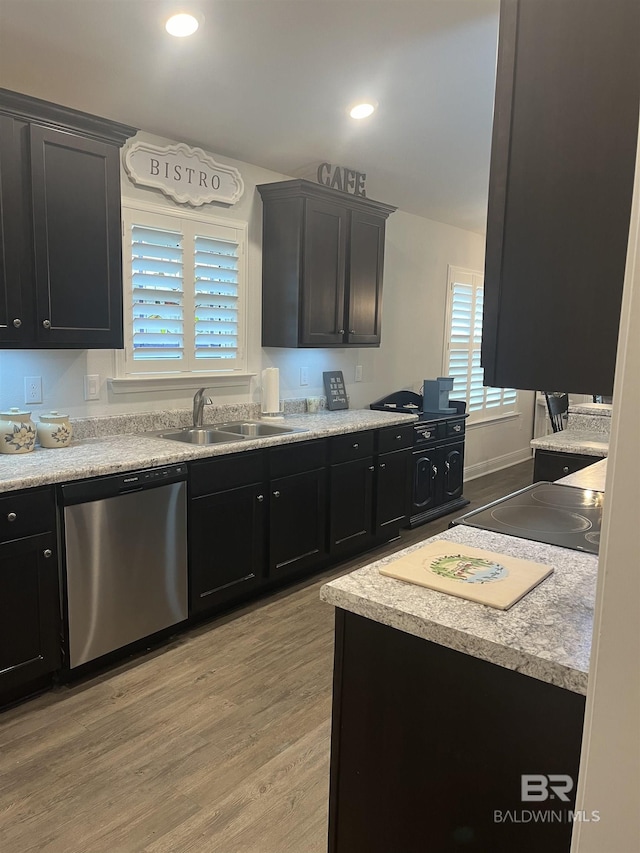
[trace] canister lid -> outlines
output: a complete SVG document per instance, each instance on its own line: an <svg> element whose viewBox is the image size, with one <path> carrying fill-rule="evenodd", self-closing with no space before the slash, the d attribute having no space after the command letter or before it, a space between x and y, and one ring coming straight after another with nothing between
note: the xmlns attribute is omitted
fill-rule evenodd
<svg viewBox="0 0 640 853"><path fill-rule="evenodd" d="M12 407L7 411L0 412L0 417L5 418L11 419L15 420L19 418L25 419L29 419L31 415L31 412L23 411L16 407Z"/></svg>
<svg viewBox="0 0 640 853"><path fill-rule="evenodd" d="M62 414L56 411L52 411L50 412L39 415L39 420L44 423L57 423L65 421L69 419L69 414Z"/></svg>

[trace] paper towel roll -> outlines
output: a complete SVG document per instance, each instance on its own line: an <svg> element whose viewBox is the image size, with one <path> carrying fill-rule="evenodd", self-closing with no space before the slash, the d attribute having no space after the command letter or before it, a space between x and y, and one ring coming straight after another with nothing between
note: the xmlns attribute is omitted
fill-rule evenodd
<svg viewBox="0 0 640 853"><path fill-rule="evenodd" d="M278 413L280 409L279 380L279 368L267 368L262 371L262 413Z"/></svg>

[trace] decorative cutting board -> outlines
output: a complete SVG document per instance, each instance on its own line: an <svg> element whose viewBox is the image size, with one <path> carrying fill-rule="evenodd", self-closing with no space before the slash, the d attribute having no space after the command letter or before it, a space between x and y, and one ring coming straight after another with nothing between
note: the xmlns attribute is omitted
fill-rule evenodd
<svg viewBox="0 0 640 853"><path fill-rule="evenodd" d="M552 567L513 557L446 541L434 541L380 568L379 572L384 575L504 610L508 609L553 572Z"/></svg>

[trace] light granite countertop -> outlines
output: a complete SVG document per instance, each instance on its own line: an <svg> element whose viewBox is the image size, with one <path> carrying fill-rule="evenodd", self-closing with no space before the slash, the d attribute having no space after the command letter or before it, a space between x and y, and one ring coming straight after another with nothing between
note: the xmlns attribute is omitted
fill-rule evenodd
<svg viewBox="0 0 640 853"><path fill-rule="evenodd" d="M605 403L581 403L570 405L568 409L569 414L573 413L578 414L590 415L610 418L612 413L612 405Z"/></svg>
<svg viewBox="0 0 640 853"><path fill-rule="evenodd" d="M156 467L306 440L412 422L417 418L413 415L383 412L364 409L288 415L278 424L306 430L298 433L255 439L246 439L208 446L194 446L143 433L112 435L75 441L67 448L46 449L38 447L30 453L13 455L0 453L0 492L69 481L144 468Z"/></svg>
<svg viewBox="0 0 640 853"><path fill-rule="evenodd" d="M608 456L609 437L598 432L569 429L532 439L530 446L534 449L547 450L559 452L571 453L601 457Z"/></svg>
<svg viewBox="0 0 640 853"><path fill-rule="evenodd" d="M503 611L381 575L377 568L425 545L419 543L324 585L320 592L321 599L330 604L405 632L577 693L586 694L591 643L598 558L594 555L464 526L458 526L426 541L447 540L553 566L555 572L508 610Z"/></svg>
<svg viewBox="0 0 640 853"><path fill-rule="evenodd" d="M578 471L568 475L556 481L557 484L572 486L600 492L605 492L605 485L607 466L607 459L605 458L586 467Z"/></svg>

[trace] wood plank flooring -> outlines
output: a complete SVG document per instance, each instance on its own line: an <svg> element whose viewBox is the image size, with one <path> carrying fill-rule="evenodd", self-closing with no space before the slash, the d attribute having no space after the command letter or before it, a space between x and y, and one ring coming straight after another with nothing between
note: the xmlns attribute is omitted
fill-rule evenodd
<svg viewBox="0 0 640 853"><path fill-rule="evenodd" d="M0 714L0 853L250 853L325 853L326 844L333 631L333 609L319 601L318 589L326 580L446 529L451 516L403 533L401 539L328 572L185 633L160 648L70 686L63 686ZM464 490L474 508L531 483L532 461L469 482Z"/></svg>

